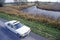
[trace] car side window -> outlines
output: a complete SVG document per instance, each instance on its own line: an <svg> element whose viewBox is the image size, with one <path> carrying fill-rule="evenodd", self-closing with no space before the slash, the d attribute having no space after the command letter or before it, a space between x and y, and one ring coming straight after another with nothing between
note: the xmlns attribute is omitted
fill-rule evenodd
<svg viewBox="0 0 60 40"><path fill-rule="evenodd" d="M9 22L8 25L9 26L12 28L13 28L13 24L12 26Z"/></svg>

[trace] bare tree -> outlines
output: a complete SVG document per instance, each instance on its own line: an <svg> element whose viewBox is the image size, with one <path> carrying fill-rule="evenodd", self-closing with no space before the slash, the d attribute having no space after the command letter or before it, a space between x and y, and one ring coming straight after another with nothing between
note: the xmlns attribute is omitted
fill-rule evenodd
<svg viewBox="0 0 60 40"><path fill-rule="evenodd" d="M0 7L2 7L5 1L6 0L0 0Z"/></svg>
<svg viewBox="0 0 60 40"><path fill-rule="evenodd" d="M28 1L26 0L14 0L15 4L19 5L20 4L24 4Z"/></svg>
<svg viewBox="0 0 60 40"><path fill-rule="evenodd" d="M14 0L14 3L17 5L21 4L20 3L20 1L18 0Z"/></svg>

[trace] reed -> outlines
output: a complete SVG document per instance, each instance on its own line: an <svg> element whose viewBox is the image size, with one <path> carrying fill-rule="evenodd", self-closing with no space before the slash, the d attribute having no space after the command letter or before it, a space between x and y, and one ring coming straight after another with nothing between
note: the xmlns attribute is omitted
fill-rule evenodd
<svg viewBox="0 0 60 40"><path fill-rule="evenodd" d="M60 29L60 18L56 19L53 18L55 17L50 17L45 15L39 14L35 14L24 12L20 10L18 10L13 7L2 7L1 9L0 7L0 12L6 12L4 13L14 14L21 17L22 18L24 18L30 20L38 21L44 23L54 25L52 27ZM22 6L22 8L23 8L23 7Z"/></svg>

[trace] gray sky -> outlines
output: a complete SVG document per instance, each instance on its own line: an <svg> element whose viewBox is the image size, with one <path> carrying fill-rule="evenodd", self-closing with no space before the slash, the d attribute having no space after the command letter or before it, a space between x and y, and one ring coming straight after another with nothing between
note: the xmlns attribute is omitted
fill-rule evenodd
<svg viewBox="0 0 60 40"><path fill-rule="evenodd" d="M47 2L51 1L49 2L56 2L60 0L38 0L38 1ZM35 1L37 0L27 0L30 1Z"/></svg>
<svg viewBox="0 0 60 40"><path fill-rule="evenodd" d="M56 1L60 2L60 0L39 0L38 1L46 2L58 2ZM7 0L4 2L14 2L14 0ZM35 0L28 0L29 2L33 1L37 1L38 0Z"/></svg>

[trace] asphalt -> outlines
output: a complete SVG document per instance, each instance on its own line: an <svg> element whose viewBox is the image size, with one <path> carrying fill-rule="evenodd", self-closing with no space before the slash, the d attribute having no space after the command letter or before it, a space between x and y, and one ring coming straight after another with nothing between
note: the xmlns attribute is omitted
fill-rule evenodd
<svg viewBox="0 0 60 40"><path fill-rule="evenodd" d="M7 29L4 24L6 21L7 20L1 19L0 20L0 40L47 40L47 38L40 36L32 32L27 36L25 38L21 38L14 33Z"/></svg>

